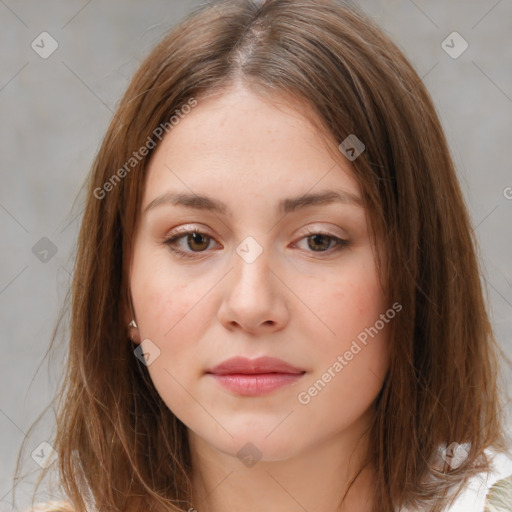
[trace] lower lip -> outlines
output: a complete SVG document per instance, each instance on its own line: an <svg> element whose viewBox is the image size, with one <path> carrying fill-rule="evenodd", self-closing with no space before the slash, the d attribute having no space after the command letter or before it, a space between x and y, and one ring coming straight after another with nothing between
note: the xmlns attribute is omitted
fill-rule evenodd
<svg viewBox="0 0 512 512"><path fill-rule="evenodd" d="M220 384L229 390L238 394L246 396L256 396L265 394L287 385L295 382L301 378L304 373L298 374L272 373L264 374L227 374L225 375L211 374Z"/></svg>

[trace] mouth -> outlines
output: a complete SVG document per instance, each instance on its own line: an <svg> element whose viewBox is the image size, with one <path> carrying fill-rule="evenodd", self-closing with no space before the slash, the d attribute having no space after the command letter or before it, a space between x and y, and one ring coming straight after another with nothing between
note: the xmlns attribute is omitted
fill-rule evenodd
<svg viewBox="0 0 512 512"><path fill-rule="evenodd" d="M246 396L256 396L269 393L285 386L296 383L306 372L306 371L277 358L267 357L261 357L253 360L243 357L233 357L205 372L226 389L236 394Z"/></svg>
<svg viewBox="0 0 512 512"><path fill-rule="evenodd" d="M299 373L282 373L226 374L209 374L221 385L228 390L236 394L246 396L256 396L270 393L282 387L296 383L304 374L305 372Z"/></svg>

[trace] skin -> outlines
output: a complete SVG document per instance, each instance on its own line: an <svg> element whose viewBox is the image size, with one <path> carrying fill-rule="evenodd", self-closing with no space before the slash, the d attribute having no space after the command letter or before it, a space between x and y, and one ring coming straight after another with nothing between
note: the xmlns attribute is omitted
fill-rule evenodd
<svg viewBox="0 0 512 512"><path fill-rule="evenodd" d="M343 189L361 197L360 189L343 154L335 161L318 132L301 114L305 106L289 106L285 98L276 96L272 102L238 85L220 95L203 100L163 138L150 162L140 217L130 262L130 288L138 330L135 341L149 339L161 352L147 368L155 386L167 406L187 427L193 463L194 508L201 512L278 510L282 512L371 511L370 495L375 470L368 464L350 490L343 506L337 506L360 465L368 440L366 433L372 419L372 404L381 388L389 364L387 325L307 404L300 403L297 397L319 379L365 328L371 327L390 306L380 285L374 257L375 248L370 239L366 212L361 205L336 203L310 206L283 215L275 211L279 200L312 192ZM226 390L205 371L235 354L253 358L265 355L275 356L307 372L297 382L261 396L245 397ZM167 191L208 195L227 204L233 215L166 204L141 212L158 196ZM181 259L164 243L180 226L205 233L204 239L183 236L176 245L193 257ZM247 236L253 237L264 251L248 264L235 250ZM249 441L256 447L261 457L255 465L246 466L236 454ZM335 239L327 237L313 240L307 229L350 241L350 245L337 251Z"/></svg>

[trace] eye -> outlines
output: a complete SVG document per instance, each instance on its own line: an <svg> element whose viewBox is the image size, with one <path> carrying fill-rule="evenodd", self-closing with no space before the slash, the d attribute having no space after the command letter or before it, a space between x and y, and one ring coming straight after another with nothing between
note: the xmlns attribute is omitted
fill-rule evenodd
<svg viewBox="0 0 512 512"><path fill-rule="evenodd" d="M300 240L307 240L307 246L314 252L327 253L336 252L341 250L349 245L349 241L340 238L328 233L319 231L309 231L306 236ZM330 245L334 242L333 246Z"/></svg>
<svg viewBox="0 0 512 512"><path fill-rule="evenodd" d="M164 241L164 244L168 246L174 253L181 257L194 257L193 253L197 253L204 252L208 247L213 238L206 233L195 230L191 230L187 231L184 231L169 238ZM192 249L192 254L180 247L180 243L181 239L185 239L186 246L191 249Z"/></svg>
<svg viewBox="0 0 512 512"><path fill-rule="evenodd" d="M211 242L215 239L206 233L196 230L188 230L175 234L169 238L165 239L163 243L169 247L178 257L192 258L201 253L206 252ZM348 246L350 242L325 232L313 231L309 231L306 236L299 240L308 240L307 246L312 250L309 252L322 253L330 253L339 251ZM186 243L184 248L181 242Z"/></svg>

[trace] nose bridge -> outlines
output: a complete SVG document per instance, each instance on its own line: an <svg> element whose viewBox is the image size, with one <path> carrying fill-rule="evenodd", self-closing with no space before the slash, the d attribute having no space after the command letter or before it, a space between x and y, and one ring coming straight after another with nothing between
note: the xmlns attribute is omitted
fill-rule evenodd
<svg viewBox="0 0 512 512"><path fill-rule="evenodd" d="M255 332L260 328L272 326L279 329L285 325L288 317L288 310L284 297L280 297L279 282L271 269L270 252L252 237L247 237L235 248L236 252L233 256L232 270L229 274L222 303L219 312L219 320L226 326L235 324L248 331Z"/></svg>
<svg viewBox="0 0 512 512"><path fill-rule="evenodd" d="M269 277L270 272L269 263L270 250L252 236L247 236L236 248L236 253L234 256L234 278L237 284L249 289L263 291L269 284L271 280Z"/></svg>

